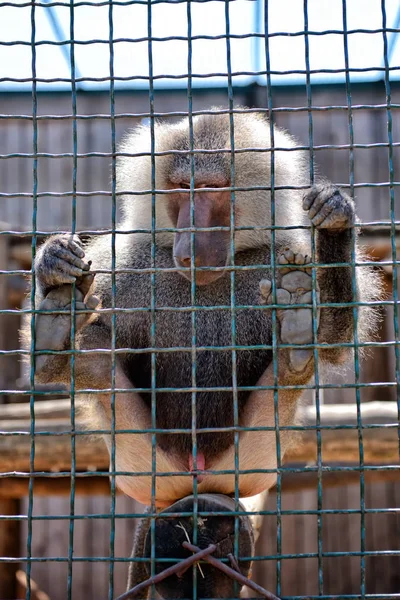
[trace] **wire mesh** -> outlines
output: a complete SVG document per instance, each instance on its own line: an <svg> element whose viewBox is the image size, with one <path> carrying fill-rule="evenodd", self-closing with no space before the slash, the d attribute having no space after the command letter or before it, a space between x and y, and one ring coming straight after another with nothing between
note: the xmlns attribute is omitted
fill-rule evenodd
<svg viewBox="0 0 400 600"><path fill-rule="evenodd" d="M150 579L180 557L159 558L156 551L156 527L161 515L156 504L157 483L164 478L188 477L193 480L193 510L176 516L193 518L193 548L200 546L199 522L226 513L198 509L200 478L188 468L164 469L158 465L157 435L190 435L194 471L200 470L199 434L233 434L234 467L208 471L212 476L234 475L234 555L239 564L253 559L254 581L283 598L399 598L398 428L400 367L398 313L396 172L400 142L398 65L395 60L400 28L400 11L389 1L371 2L380 9L380 24L370 27L349 25L353 0L334 2L341 15L341 27L319 29L313 0L293 1L293 10L301 9L302 21L284 31L273 25L279 6L271 1L212 0L136 0L104 2L0 2L0 18L7 8L30 11L30 40L0 41L0 47L20 46L30 49L31 73L29 77L0 76L0 84L29 84L31 92L14 95L0 89L1 123L6 135L0 144L1 218L0 244L5 256L0 265L0 353L4 374L0 379L4 407L22 400L30 405L23 422L15 424L12 410L2 414L0 465L0 598L37 598L36 583L54 600L107 597L111 600L122 593L129 564L147 564ZM75 283L71 290L71 305L63 312L71 316L70 347L60 350L37 350L35 330L41 314L35 260L39 243L62 231L77 233L85 240L109 237L110 264L96 270L96 277L110 276L110 297L97 312L110 323L110 346L81 349ZM277 173L276 155L302 151L308 155L310 185L323 171L356 201L363 220L352 228L351 261L327 263L318 261L316 229L308 225L282 225L276 218L276 196L283 191L306 191L309 185L283 183ZM279 379L279 352L296 346L279 340L278 311L291 306L277 302L278 258L276 236L292 230L310 232L313 301L296 306L312 310L313 342L301 346L313 352L314 376L308 383L282 385ZM142 516L142 507L118 494L117 477L131 478L133 472L117 464L118 440L125 436L147 436L151 445L151 469L133 473L151 478L150 527L150 557L130 557L134 525ZM196 227L196 161L203 156L226 156L230 176L224 189L230 200L228 224ZM224 231L229 239L230 258L225 270L230 283L228 300L202 303L196 283L196 272L212 273L221 269L196 265L196 233ZM269 343L242 343L238 323L242 311L266 311L265 305L238 301L238 277L251 272L272 273L271 335ZM157 208L171 197L171 189L159 188L158 166L162 157L189 155L190 226L169 226L157 221ZM318 309L347 308L353 311L352 340L328 344L331 349L349 348L348 374L340 379L320 368L320 354L327 346L318 340ZM242 468L240 436L261 431L274 436L276 467ZM212 105L229 120L227 148L199 149L195 144L194 121L197 116L213 114ZM323 269L347 267L352 269L352 301L319 301L317 276ZM230 393L233 418L229 427L198 427L198 395ZM236 225L238 194L255 191L270 193L271 222L267 225ZM257 391L273 393L274 424L248 427L242 424L239 398ZM257 112L269 118L270 146L236 147L236 117ZM249 511L240 504L240 475L276 475L276 484L262 507ZM248 265L236 260L237 236L246 232L259 233L269 230L272 248L267 261ZM69 357L69 390L38 384L35 377L38 358L47 354ZM240 353L271 353L274 376L270 384L241 382L238 371ZM265 185L237 185L236 163L242 154L258 156L267 153L270 158L270 181ZM190 233L190 266L158 265L159 236ZM191 427L160 428L156 409L164 399L186 395L191 407ZM121 427L117 400L135 392L151 399L148 426ZM376 268L378 259L391 292L376 301L357 297L356 273L367 266ZM280 406L284 390L302 390L313 401L312 419L281 424ZM126 191L118 185L118 160L148 158L150 187ZM78 414L78 398L83 394L89 399L105 394L110 402L110 427L91 423L82 429ZM121 226L121 200L133 193L151 204L150 228ZM123 239L150 235L149 266L117 267ZM120 305L119 281L133 273L150 279L149 303ZM239 555L240 517L262 515L264 523L254 557ZM79 361L92 351L95 361L109 355L109 386L91 380L83 386L77 383ZM190 147L160 149L158 120L174 123L187 117ZM305 68L275 66L274 40L301 38ZM160 276L182 277L182 272L190 278L190 303L175 306L163 301ZM157 5L184 5L185 34L159 35ZM385 311L384 329L375 338L358 339L359 309L378 304ZM351 41L355 35L380 36L380 63L358 67ZM131 348L120 338L119 319L148 318L150 343ZM175 315L190 316L190 342L164 346L159 340L163 324ZM344 63L337 68L315 65L315 39L340 38ZM38 75L38 51L61 47L70 77ZM203 353L230 354L231 373L220 382L212 373L205 384L198 365ZM229 343L214 335L213 343L201 344L204 316L218 311L229 313ZM82 31L81 8L107 9L107 39L89 38ZM148 379L137 385L120 385L117 361L147 357ZM161 358L172 354L177 362L190 353L190 376L172 386L162 384ZM129 44L135 63L135 46L146 43L148 73L135 75L134 64L124 76L117 59L121 44ZM184 42L185 71L160 73L158 46ZM199 69L199 42L224 42L225 71ZM132 6L146 10L145 31L136 37L117 36L119 21ZM140 123L149 129L149 146L131 153L119 144L125 130ZM213 5L223 6L223 32L212 35L195 22L199 5L212 14ZM107 74L98 78L93 62L88 71L80 49L107 45ZM9 305L7 293L25 276L30 276L29 304ZM52 403L53 420L43 421L40 401L56 397L69 400L68 422ZM30 347L20 348L15 341L16 317L29 321ZM251 12L254 29L237 34L231 15L239 4L245 21ZM250 68L237 68L238 43L251 40ZM279 146L276 125L290 130L301 139L291 148ZM306 440L285 456L281 437L301 432ZM49 17L54 39L43 39L36 29L43 11ZM192 558L192 598L198 598L203 572ZM31 266L12 251L28 240ZM15 362L24 357L30 365L17 382ZM380 400L372 419L365 418L366 400ZM17 567L27 572L23 592L17 588ZM338 85L320 85L323 77L344 76ZM359 239L372 256L362 260L356 250ZM58 94L46 94L46 85L67 84ZM101 435L109 437L109 468L101 440ZM352 417L341 417L341 403L352 406ZM361 83L353 77L372 73L378 79ZM296 87L285 86L285 76L299 76ZM363 366L359 355L366 349L373 355ZM17 540L9 531L18 523ZM176 80L184 85L179 90L170 86ZM330 484L341 486L336 498ZM334 403L336 421L328 417Z"/></svg>

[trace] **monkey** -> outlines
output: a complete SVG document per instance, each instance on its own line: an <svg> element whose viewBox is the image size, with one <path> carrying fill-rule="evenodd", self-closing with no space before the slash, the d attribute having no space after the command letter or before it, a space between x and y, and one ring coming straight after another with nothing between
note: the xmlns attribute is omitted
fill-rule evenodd
<svg viewBox="0 0 400 600"><path fill-rule="evenodd" d="M321 364L339 367L351 359L351 343L370 339L377 322L376 311L368 303L380 298L380 282L371 268L362 264L363 258L357 242L355 202L335 185L322 179L311 185L307 157L288 133L274 126L261 113L241 111L228 115L216 109L175 123L155 122L153 141L150 128L143 126L127 133L121 144L116 169L116 188L123 215L116 233L95 236L85 245L76 234L54 234L39 248L34 267L37 282L36 307L43 311L36 315L35 381L71 385L70 349L74 350L74 392L92 429L136 431L114 434L116 482L124 493L161 511L194 493L194 480L198 494L233 496L237 485L241 497L252 496L272 487L276 479L277 455L276 422L280 427L293 425L303 390ZM292 432L284 428L279 434L281 458L295 439ZM156 471L172 475L152 478L152 428L156 428ZM235 438L238 431L239 474L235 473ZM71 340L71 307L75 310L73 346ZM355 328L353 302L365 303L357 308L357 332ZM112 435L103 436L111 454ZM21 335L29 340L28 327ZM142 533L138 545L145 546ZM194 450L193 421L196 430ZM195 393L195 412L191 405Z"/></svg>

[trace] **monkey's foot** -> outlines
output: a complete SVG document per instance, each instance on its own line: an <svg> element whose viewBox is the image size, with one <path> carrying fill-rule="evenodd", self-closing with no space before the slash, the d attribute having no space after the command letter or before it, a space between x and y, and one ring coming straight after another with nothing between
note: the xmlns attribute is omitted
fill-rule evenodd
<svg viewBox="0 0 400 600"><path fill-rule="evenodd" d="M306 267L311 261L309 256L294 252L287 248L278 258L278 265L295 265L277 269L276 303L284 305L312 304L312 277L311 268ZM313 308L283 308L277 310L277 317L280 325L279 342L286 344L313 344ZM289 352L289 365L292 371L299 373L304 371L313 355L313 348L291 348ZM260 282L261 300L263 304L274 304L271 280L265 279ZM316 294L316 299L319 304L319 290L317 285ZM317 322L316 326L318 330L319 318L319 308L316 315Z"/></svg>
<svg viewBox="0 0 400 600"><path fill-rule="evenodd" d="M242 561L242 557L252 557L254 542L250 519L246 516L238 516L238 556L235 555L235 518L231 513L236 510L235 501L228 496L215 494L199 494L197 512L216 512L226 514L215 516L197 517L197 546L203 549L214 543L218 547L212 556L216 558L225 558L236 557L232 561L244 576L248 577L251 564L250 560ZM168 517L168 513L194 513L194 496L187 496L161 512L155 523L155 559L167 559L186 558L192 554L182 546L183 541L194 543L194 516L184 517L174 516ZM237 597L240 586L219 570L207 563L201 563L197 568L197 583L198 597L214 598L229 597ZM174 574L156 585L157 592L164 598L193 598L193 567L178 576ZM151 554L151 527L149 527L146 538L144 556L150 558ZM155 562L157 574L176 563L167 561ZM147 571L150 577L150 564L145 563Z"/></svg>
<svg viewBox="0 0 400 600"><path fill-rule="evenodd" d="M343 230L353 226L355 219L355 210L354 203L348 196L344 194L336 187L330 184L316 184L305 195L303 201L303 209L308 211L308 216L313 225L318 228L323 229Z"/></svg>

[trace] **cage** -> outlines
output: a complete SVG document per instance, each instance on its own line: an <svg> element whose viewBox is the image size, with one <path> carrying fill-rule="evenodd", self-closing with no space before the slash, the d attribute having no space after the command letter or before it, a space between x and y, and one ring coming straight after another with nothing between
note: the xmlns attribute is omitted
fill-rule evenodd
<svg viewBox="0 0 400 600"><path fill-rule="evenodd" d="M398 225L400 10L395 0L14 0L0 3L0 599L65 600L141 597L227 597L388 599L399 596L399 354L397 253ZM72 234L80 239L87 256L74 257L91 263L102 304L87 304L78 274L62 307L44 306L43 286L40 263L43 247L56 236ZM347 223L347 255L337 260L322 258L320 222L297 220L302 198L314 184L328 186L329 180L356 204L357 221ZM283 274L295 255L280 263L282 242L307 236L309 296L292 307L279 294ZM284 352L305 358L313 373L304 381L279 379ZM249 397L262 393L273 421L249 424L244 417ZM83 347L81 325L90 319L108 325L108 337ZM297 327L309 326L307 342L281 338L283 317L291 312ZM147 408L147 421L122 420L123 407L139 394ZM69 381L60 382L58 369L40 380L38 365L47 360L66 360ZM144 264L124 263L128 239L148 250ZM351 281L346 297L325 292L323 280L325 272L337 273L335 291ZM348 351L341 369L321 364L328 345L332 351ZM363 337L357 326L371 308L379 315L374 331ZM168 160L186 168L186 179L161 180ZM50 316L68 323L68 344L59 347ZM290 392L299 398L296 416L283 423L281 411ZM147 445L136 444L134 463L121 463L121 444L146 439ZM217 251L224 239L223 263L198 263L201 252ZM213 126L205 144L199 126L217 117L222 121L223 139ZM130 201L146 210L146 218L127 225ZM230 463L212 468L218 445L231 452ZM144 318L143 338L136 346L126 331ZM107 424L91 416L102 390ZM80 363L89 356L97 375L80 379ZM140 553L130 554L140 526L146 535ZM259 300L258 281L270 280L272 294ZM203 163L213 168L218 179L198 180ZM329 340L321 336L323 314L332 314ZM268 383L259 380L260 360L272 369ZM123 287L126 279L147 290L136 296ZM249 255L250 237L263 254L261 261ZM363 295L357 291L357 276L369 272ZM177 448L187 462L163 462ZM265 203L257 214L246 209L259 196ZM303 163L301 178L281 165ZM128 176L136 168L145 174L146 186ZM181 264L176 247L178 237L187 244ZM264 337L255 331L264 317L269 321ZM204 291L226 282L222 296ZM145 478L146 494L142 496L134 485ZM133 130L147 141L135 147ZM256 123L257 134L239 136ZM134 363L136 376L123 378ZM218 202L224 216L214 221ZM174 490L164 502L160 490ZM282 210L282 199L297 201ZM243 324L252 331L244 343ZM340 315L348 314L347 334ZM267 457L263 439L271 440ZM211 284L200 285L202 273Z"/></svg>

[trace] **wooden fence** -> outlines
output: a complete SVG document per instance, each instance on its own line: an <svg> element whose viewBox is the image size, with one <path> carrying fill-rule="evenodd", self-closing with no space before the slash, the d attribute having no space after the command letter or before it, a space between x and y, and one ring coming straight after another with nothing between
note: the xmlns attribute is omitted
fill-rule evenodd
<svg viewBox="0 0 400 600"><path fill-rule="evenodd" d="M356 189L358 213L362 221L387 221L390 216L388 153L387 111L383 84L354 87L352 92L354 143L362 146L354 149L355 178ZM332 511L321 517L323 552L339 554L323 558L323 593L328 594L359 594L361 582L360 556L341 556L340 552L360 552L360 512L344 513L350 509L360 510L360 483L345 484L340 487L323 487L323 508ZM367 553L365 560L365 592L369 594L388 594L400 591L399 557L388 551L399 551L400 529L400 489L398 483L366 480L365 508L378 510L365 516L365 541ZM77 495L74 512L81 517L74 522L74 558L88 557L92 560L74 563L72 584L73 600L92 600L106 597L108 593L110 541L110 498L102 495ZM313 112L313 139L319 171L336 183L349 184L349 148L325 150L324 145L349 146L349 114L344 87L331 87L313 89L313 107L337 106L337 110L320 110ZM70 500L64 496L44 496L34 494L33 513L37 517L53 515L54 519L33 521L31 555L40 558L68 557L69 520L56 518L70 515ZM32 192L32 156L0 159L1 192L17 194L12 198L0 200L0 220L16 231L30 230L32 226L32 199L20 195ZM314 513L282 517L282 552L302 554L318 552L318 518ZM288 558L282 561L282 594L305 596L318 593L318 558ZM38 159L38 192L66 193L72 190L72 157ZM38 121L39 152L60 154L73 152L71 119L47 119ZM94 152L111 153L111 129L109 119L77 119L78 153ZM55 197L40 197L38 201L38 229L44 231L68 230L71 225L71 195ZM0 119L0 155L32 152L33 120ZM32 576L52 600L65 600L67 587L67 562L38 562L33 563ZM110 227L111 203L108 196L94 195L78 199L77 225L79 230ZM81 191L110 190L109 157L79 157L77 187ZM117 498L116 513L125 517L116 519L115 557L129 557L135 521L128 515L138 511L138 505L120 494ZM395 381L395 366L393 348L383 347L375 350L363 366L362 381ZM304 144L309 143L309 123L307 110L275 112L275 121L292 133ZM304 491L285 491L282 498L282 509L317 510L317 491L314 483L312 488ZM71 115L70 95L39 95L39 115ZM110 114L109 96L103 94L81 94L78 98L79 115ZM0 95L0 115L32 115L32 105L28 95ZM116 114L143 113L149 110L146 94L123 93L116 96ZM272 556L277 550L277 516L265 517L258 553ZM274 107L307 107L305 91L288 88L273 91ZM156 111L187 110L186 94L156 94ZM17 348L18 316L0 322L0 342L3 348ZM276 564L271 560L255 565L255 580L274 592L276 577ZM2 387L15 390L19 375L15 360L1 357ZM238 104L265 106L267 98L265 88L237 91L235 99ZM194 110L216 105L226 105L226 93L204 92L194 96ZM397 392L395 387L379 388L362 389L362 400L396 401ZM354 390L337 390L324 394L324 403L355 402ZM115 596L124 590L127 568L122 562L115 565ZM387 309L381 330L381 340L394 340L393 315ZM134 126L141 119L127 116L116 120L117 139L128 128ZM21 557L26 555L27 524L23 521L18 531ZM393 110L393 137L396 144L400 142L400 119L398 110ZM399 145L394 148L395 179L399 179ZM15 262L4 262L4 253L0 252L0 269L15 268ZM268 510L276 510L276 495L271 493L267 502ZM400 86L393 86L392 103L400 102ZM23 499L18 505L18 514L27 515L27 500ZM0 307L9 307L9 297L0 297ZM399 212L399 195L396 187L395 206L397 220ZM344 381L353 381L354 375L349 369ZM372 554L376 550L386 551L378 556Z"/></svg>

